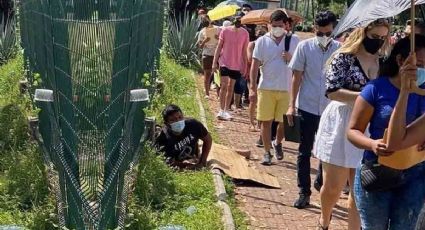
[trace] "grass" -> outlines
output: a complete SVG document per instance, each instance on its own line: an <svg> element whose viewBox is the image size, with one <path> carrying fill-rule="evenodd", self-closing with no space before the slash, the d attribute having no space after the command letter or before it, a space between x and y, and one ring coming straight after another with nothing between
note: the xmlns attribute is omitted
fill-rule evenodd
<svg viewBox="0 0 425 230"><path fill-rule="evenodd" d="M24 226L30 229L52 229L53 225L48 220L51 213L55 213L54 208L54 203L49 195L45 173L41 155L36 144L30 141L28 133L27 120L28 115L34 114L28 97L20 94L19 81L24 77L24 67L22 55L18 55L15 59L10 60L5 64L0 66L0 225L8 225L12 224L17 225Z"/></svg>
<svg viewBox="0 0 425 230"><path fill-rule="evenodd" d="M138 170L138 177L135 192L130 205L130 211L134 216L133 221L128 224L128 229L154 229L169 225L182 226L186 229L218 230L223 229L223 225L221 221L221 210L216 205L215 191L212 174L208 171L184 171L178 172L171 169L164 163L164 159L160 156L157 156L149 147L145 147L143 154ZM191 117L200 120L200 113L199 106L196 99L196 84L192 70L182 67L172 60L162 54L159 72L160 80L164 81L164 88L162 94L156 94L152 101L151 107L146 111L148 115L156 118L158 122L162 123L161 111L166 105L171 103L180 106L186 117ZM197 210L194 213L188 212L188 208Z"/></svg>

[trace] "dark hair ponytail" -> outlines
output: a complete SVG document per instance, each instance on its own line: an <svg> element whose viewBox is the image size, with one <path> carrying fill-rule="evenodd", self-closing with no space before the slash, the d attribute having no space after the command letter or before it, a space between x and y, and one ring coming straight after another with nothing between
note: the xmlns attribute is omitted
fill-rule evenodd
<svg viewBox="0 0 425 230"><path fill-rule="evenodd" d="M399 72L399 66L397 62L397 57L399 54L404 61L408 56L411 50L410 43L410 37L405 37L397 42L394 46L389 57L386 58L380 62L380 72L379 76L392 77L396 77ZM419 50L420 49L425 48L425 36L417 34L415 36L415 51Z"/></svg>

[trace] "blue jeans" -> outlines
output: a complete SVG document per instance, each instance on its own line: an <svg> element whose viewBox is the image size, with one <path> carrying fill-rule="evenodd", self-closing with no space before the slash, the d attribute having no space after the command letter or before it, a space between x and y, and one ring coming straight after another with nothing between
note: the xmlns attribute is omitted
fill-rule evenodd
<svg viewBox="0 0 425 230"><path fill-rule="evenodd" d="M360 172L360 168L357 168L354 185L354 191L356 204L359 211L363 230L414 230L421 209L425 200L425 164L423 163L406 171L407 180L403 186L384 192L368 192L364 190L361 185Z"/></svg>

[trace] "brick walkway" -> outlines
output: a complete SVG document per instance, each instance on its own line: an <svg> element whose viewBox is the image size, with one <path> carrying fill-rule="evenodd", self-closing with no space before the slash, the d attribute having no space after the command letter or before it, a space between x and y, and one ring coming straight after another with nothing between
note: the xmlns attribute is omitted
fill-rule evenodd
<svg viewBox="0 0 425 230"><path fill-rule="evenodd" d="M258 169L263 170L277 177L282 188L280 189L272 189L256 185L238 184L235 192L239 208L245 212L249 219L250 229L284 229L293 230L300 229L304 230L309 229L315 229L320 213L319 195L317 191L312 188L313 193L310 207L306 209L300 210L293 207L294 200L297 198L298 192L296 174L296 161L298 144L287 142L283 143L285 154L284 160L277 162L275 158L272 166L267 167L260 164L263 153L263 149L256 147L255 143L259 136L259 133L254 133L249 131L249 126L248 111L244 110L236 115L235 112L233 121L221 121L215 120L214 124L216 129L223 144L237 148L247 149L251 150L251 159ZM342 195L340 200L334 211L331 229L347 229L347 212L346 205L348 196ZM218 111L218 99L213 91L211 91L212 98L209 101L210 105L210 109L215 115ZM318 162L316 159L312 159L312 167L311 171L312 179L314 179Z"/></svg>

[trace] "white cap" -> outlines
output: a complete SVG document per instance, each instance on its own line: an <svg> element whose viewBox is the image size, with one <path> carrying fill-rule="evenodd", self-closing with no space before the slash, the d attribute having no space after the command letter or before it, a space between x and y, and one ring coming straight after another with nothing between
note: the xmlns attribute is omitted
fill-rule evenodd
<svg viewBox="0 0 425 230"><path fill-rule="evenodd" d="M228 20L225 20L223 23L223 27L227 27L232 25L232 22Z"/></svg>

